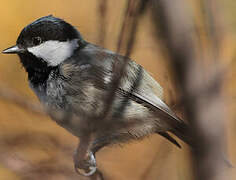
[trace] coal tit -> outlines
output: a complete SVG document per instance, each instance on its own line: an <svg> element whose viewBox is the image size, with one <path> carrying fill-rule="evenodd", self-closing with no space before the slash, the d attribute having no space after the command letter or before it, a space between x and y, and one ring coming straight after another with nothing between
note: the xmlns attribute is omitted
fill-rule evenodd
<svg viewBox="0 0 236 180"><path fill-rule="evenodd" d="M98 46L85 41L75 27L61 19L49 15L41 18L26 26L21 32L17 40L16 45L3 51L3 53L11 53L18 54L20 61L27 72L30 86L46 109L51 118L74 135L80 138L80 143L74 156L74 162L76 171L86 176L92 175L96 170L95 152L105 146L117 143L123 143L133 140L141 139L151 134L156 133L164 137L176 145L180 147L178 143L168 132L172 133L185 142L191 144L188 134L188 128L187 124L177 117L163 101L163 91L161 86L139 65L129 59L125 71L115 92L115 97L105 118L103 116L113 83L113 66L115 62L117 68L122 67L122 65L128 58Z"/></svg>

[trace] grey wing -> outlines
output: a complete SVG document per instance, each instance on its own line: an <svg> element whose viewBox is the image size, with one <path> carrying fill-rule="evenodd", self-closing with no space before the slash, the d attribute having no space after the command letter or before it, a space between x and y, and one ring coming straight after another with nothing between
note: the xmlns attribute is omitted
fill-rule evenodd
<svg viewBox="0 0 236 180"><path fill-rule="evenodd" d="M163 97L163 91L161 86L139 65L132 61L130 61L126 68L127 75L123 77L120 89L127 92L131 92L131 98L133 97L134 100L140 102L145 105L153 111L155 115L159 118L162 123L168 126L168 130L174 134L182 140L191 145L191 141L189 137L189 128L187 124L175 115L175 113L162 101ZM180 145L166 132L164 131L162 132L156 132L158 133L166 138L178 146ZM135 87L135 83L137 84ZM131 89L136 88L133 90Z"/></svg>
<svg viewBox="0 0 236 180"><path fill-rule="evenodd" d="M70 76L72 80L71 81L73 85L69 85L70 89L69 92L72 92L73 96L68 96L70 103L76 112L80 111L88 114L92 113L98 115L104 111L105 104L103 99L109 95L109 88L112 83L113 73L112 69L114 61L119 64L122 65L126 57L119 55L107 50L90 44L79 53L78 58L80 59L73 59L63 65L62 70L64 76ZM131 60L128 59L128 63L126 67L126 72L122 78L118 89L118 93L128 94L134 103L138 104L142 103L156 115L160 119L161 123L168 127L168 129L181 139L187 141L185 137L186 126L184 122L177 117L162 100L163 96L163 91L161 87L142 67ZM140 116L142 111L135 113L135 107L132 115Z"/></svg>
<svg viewBox="0 0 236 180"><path fill-rule="evenodd" d="M163 90L159 83L152 78L151 75L140 66L133 61L129 61L127 66L126 69L126 73L127 73L122 79L120 88L125 91L128 92L132 91L131 95L154 107L152 108L157 109L170 117L174 119L179 120L179 119L171 109L162 101L163 97Z"/></svg>

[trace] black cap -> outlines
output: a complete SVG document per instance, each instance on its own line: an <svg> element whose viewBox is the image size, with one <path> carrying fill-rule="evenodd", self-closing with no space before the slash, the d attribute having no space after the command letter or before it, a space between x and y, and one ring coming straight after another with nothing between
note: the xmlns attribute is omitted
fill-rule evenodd
<svg viewBox="0 0 236 180"><path fill-rule="evenodd" d="M75 39L82 39L82 38L79 32L71 25L63 20L59 18L57 18L51 15L49 15L41 18L26 26L21 32L17 40L17 44L26 47L35 46L33 38L40 38L40 41L44 42L49 40L53 40L64 41Z"/></svg>

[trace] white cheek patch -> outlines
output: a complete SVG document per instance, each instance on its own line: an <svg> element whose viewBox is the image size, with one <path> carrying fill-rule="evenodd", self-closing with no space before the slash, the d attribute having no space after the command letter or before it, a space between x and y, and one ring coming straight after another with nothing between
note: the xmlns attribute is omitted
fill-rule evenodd
<svg viewBox="0 0 236 180"><path fill-rule="evenodd" d="M76 39L69 41L61 42L54 40L50 40L43 43L37 46L28 48L28 51L35 55L37 57L41 58L48 63L49 66L56 66L71 56L72 56L73 53L75 49L79 47L78 43L78 39Z"/></svg>

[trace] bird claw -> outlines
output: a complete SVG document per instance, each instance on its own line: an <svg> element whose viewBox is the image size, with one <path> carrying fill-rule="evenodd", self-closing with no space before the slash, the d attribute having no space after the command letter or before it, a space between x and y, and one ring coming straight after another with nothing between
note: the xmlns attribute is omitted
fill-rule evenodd
<svg viewBox="0 0 236 180"><path fill-rule="evenodd" d="M97 170L96 161L94 154L91 152L89 152L85 159L82 159L82 162L76 155L75 153L74 162L74 167L76 172L80 175L88 177L89 176L93 175L96 171Z"/></svg>

